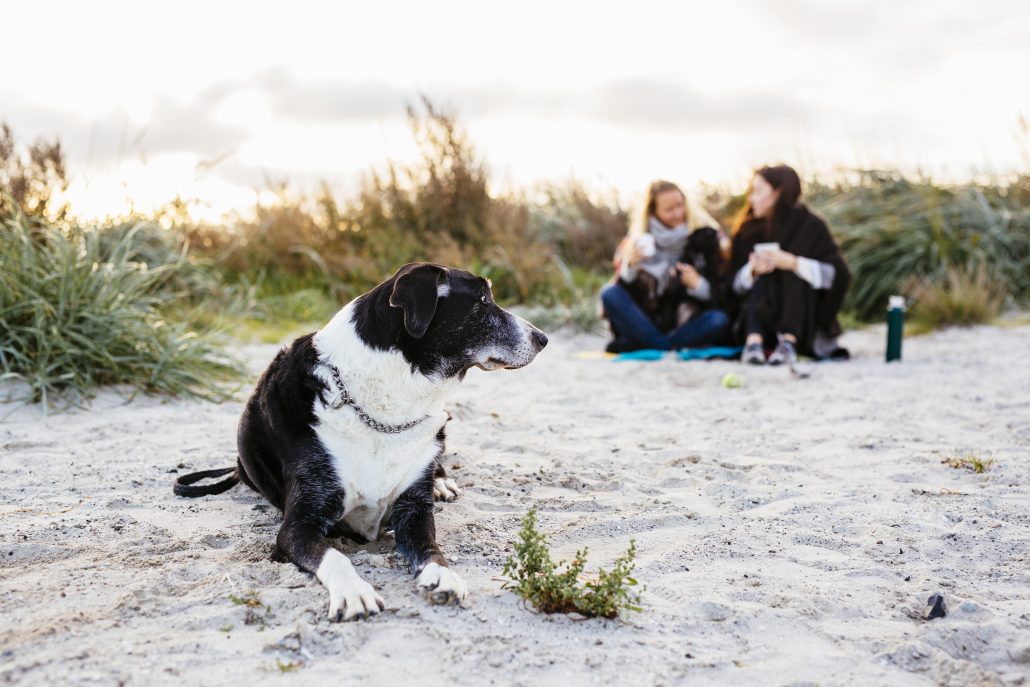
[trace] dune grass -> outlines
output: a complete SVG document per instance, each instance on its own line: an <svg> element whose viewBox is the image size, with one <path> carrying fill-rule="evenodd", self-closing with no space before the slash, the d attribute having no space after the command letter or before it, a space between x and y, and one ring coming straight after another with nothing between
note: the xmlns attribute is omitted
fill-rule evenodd
<svg viewBox="0 0 1030 687"><path fill-rule="evenodd" d="M596 286L610 275L615 246L625 233L627 214L614 194L593 195L574 180L523 192L492 190L486 164L453 114L426 101L408 111L412 132L421 154L417 160L403 164L390 161L369 170L355 196L338 200L326 186L310 196L276 188L276 202L259 204L247 218L236 217L228 227L182 226L195 255L208 260L232 283L294 284L297 289L319 289L343 303L361 294L409 261L433 261L468 270L492 280L495 297L501 304L524 304L554 309L561 320L579 321L585 286Z"/></svg>
<svg viewBox="0 0 1030 687"><path fill-rule="evenodd" d="M918 281L907 290L914 295L915 304L912 311L912 320L926 329L933 329L947 325L970 326L993 321L1000 314L1005 298L1005 290L988 276L986 268L981 266L972 275L963 270L953 269L948 270L942 284L924 280Z"/></svg>
<svg viewBox="0 0 1030 687"><path fill-rule="evenodd" d="M498 302L526 306L534 319L547 328L568 327L583 331L602 331L597 304L598 290L612 276L614 249L627 230L629 212L614 191L594 193L573 179L518 191L498 189L488 175L489 166L454 114L424 99L407 113L421 156L412 163L388 162L370 169L354 196L338 199L325 184L314 194L294 193L284 183L274 187L274 199L213 225L191 222L186 204L177 199L159 214L166 227L132 221L112 222L98 230L97 256L105 256L119 246L121 263L147 266L137 280L160 282L161 300L152 311L163 314L167 332L179 321L199 331L222 326L241 338L267 341L322 325L343 304L376 284L406 262L428 260L463 268L492 279ZM883 321L889 294L907 295L910 305L909 333L951 325L991 321L1000 311L1030 305L1030 174L990 182L947 185L889 170L857 170L829 179L808 179L804 201L827 219L855 277L841 317L847 328ZM0 180L16 180L26 192L0 206L0 222L15 209L39 222L64 165L58 144L46 148L53 164L37 168L8 153ZM744 199L741 188L709 191L705 203L727 228ZM62 222L68 240L86 241ZM14 149L9 129L2 138Z"/></svg>
<svg viewBox="0 0 1030 687"><path fill-rule="evenodd" d="M855 280L845 306L863 320L882 320L889 295L906 294L915 305L913 314L933 326L986 322L997 314L1006 300L1023 305L1030 299L1030 207L1023 198L1030 186L1030 177L1020 177L1004 185L980 186L973 183L950 188L925 179L911 179L896 172L862 171L853 179L828 184L810 183L809 199L814 208L826 216L845 254Z"/></svg>
<svg viewBox="0 0 1030 687"><path fill-rule="evenodd" d="M151 266L140 259L138 238L143 228L129 228L115 237L103 236L103 232L75 227L61 228L17 213L0 224L0 252L4 263L0 275L0 379L22 381L29 391L27 399L48 408L56 403L78 403L104 384L128 385L140 391L218 400L228 397L228 384L237 378L237 365L224 354L220 340L211 333L197 333L184 323L172 321L161 312L164 305L184 296L168 286L190 268L184 252L168 263Z"/></svg>
<svg viewBox="0 0 1030 687"><path fill-rule="evenodd" d="M615 194L591 194L573 179L522 193L491 193L485 165L452 115L425 103L425 112L409 112L423 157L410 165L387 164L385 171L371 171L355 198L338 202L327 189L308 199L281 192L282 206L258 208L256 221L239 223L213 243L215 250L232 276L259 274L274 281L286 275L308 281L305 287L358 295L407 261L428 260L462 267L492 279L499 302L525 304L547 325L597 331L597 291L612 274L612 254L627 228L629 213ZM893 171L859 170L828 180L810 179L806 185L806 203L827 219L855 277L842 316L851 326L883 320L889 295L906 295L913 311L913 330L989 321L1005 308L1030 304L1030 175L982 184L945 185ZM711 191L706 203L728 225L744 197L732 191Z"/></svg>

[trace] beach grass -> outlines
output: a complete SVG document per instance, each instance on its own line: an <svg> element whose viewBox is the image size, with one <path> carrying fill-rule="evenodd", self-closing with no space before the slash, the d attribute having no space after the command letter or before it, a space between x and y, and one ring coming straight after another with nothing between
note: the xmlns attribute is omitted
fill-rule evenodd
<svg viewBox="0 0 1030 687"><path fill-rule="evenodd" d="M994 463L994 458L985 458L974 453L969 453L959 456L946 458L942 463L952 468L969 470L977 474L981 474L987 472Z"/></svg>
<svg viewBox="0 0 1030 687"><path fill-rule="evenodd" d="M19 381L29 388L28 401L41 402L46 409L56 403L77 403L90 396L99 385L128 385L139 391L224 400L238 375L238 366L226 355L218 333L199 333L182 322L172 321L163 312L164 306L184 296L172 286L191 267L185 251L166 263L152 266L141 259L138 240L143 229L129 229L113 239L91 229L59 227L18 214L3 221L0 242L3 268L0 272L0 373L3 379Z"/></svg>
<svg viewBox="0 0 1030 687"><path fill-rule="evenodd" d="M390 161L370 169L353 195L340 198L325 184L313 192L298 192L280 183L251 209L213 224L194 222L181 198L149 217L113 219L88 231L77 227L68 208L45 215L64 178L60 146L48 146L48 167L15 166L35 195L5 196L0 219L4 226L5 316L11 328L5 340L3 369L6 376L29 381L33 397L44 401L60 390L81 396L98 383L129 383L146 390L215 398L229 371L213 330L247 341L275 342L322 325L342 306L408 262L426 260L466 269L491 279L498 303L523 306L538 326L599 333L606 329L598 314L598 292L613 274L613 251L627 230L630 212L615 190L591 190L573 178L520 190L502 188L491 179L489 165L453 112L424 99L408 108L408 118L420 156L410 164ZM845 330L884 320L888 295L903 294L911 306L907 334L925 333L942 327L996 321L998 314L1030 306L1030 174L949 185L891 170L849 170L831 178L809 178L805 185L805 202L827 219L855 277L841 317ZM68 316L68 308L46 309L49 298L71 298L94 317L55 322L66 337L85 327L94 346L71 346L53 335L54 315ZM705 202L727 229L744 199L742 189L710 190ZM24 260L57 260L50 250L93 252L52 267L70 278L48 279ZM122 281L127 289L117 301L103 303L95 284ZM114 342L116 329L140 346L100 352ZM55 237L26 244L15 237L20 233ZM56 291L38 294L29 286L34 281ZM113 333L110 341L87 327Z"/></svg>

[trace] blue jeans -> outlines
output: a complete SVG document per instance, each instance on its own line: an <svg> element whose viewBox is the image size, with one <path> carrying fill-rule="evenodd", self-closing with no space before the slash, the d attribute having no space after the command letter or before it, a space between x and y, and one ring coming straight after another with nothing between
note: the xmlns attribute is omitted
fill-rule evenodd
<svg viewBox="0 0 1030 687"><path fill-rule="evenodd" d="M717 345L725 342L729 336L731 324L728 317L723 311L716 309L705 310L671 332L663 334L639 306L627 290L617 283L602 288L601 297L606 315L619 337L627 338L645 348L666 350Z"/></svg>

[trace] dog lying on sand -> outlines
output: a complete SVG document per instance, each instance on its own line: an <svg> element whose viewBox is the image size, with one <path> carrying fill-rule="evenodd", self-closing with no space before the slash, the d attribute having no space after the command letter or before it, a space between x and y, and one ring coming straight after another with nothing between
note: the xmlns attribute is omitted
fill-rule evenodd
<svg viewBox="0 0 1030 687"><path fill-rule="evenodd" d="M346 555L332 546L329 539L342 536L368 542L392 528L397 546L433 603L460 603L467 595L466 583L449 568L435 537L433 498L452 499L458 486L446 477L442 464L448 415L443 405L471 367L489 370L520 368L530 363L548 342L540 329L494 304L488 280L463 271L425 262L403 265L393 276L348 304L320 331L300 337L278 354L260 379L244 411L238 429L238 462L234 468L203 471L178 478L174 493L189 497L220 493L242 481L284 512L277 540L279 551L301 568L312 573L329 589L329 619L365 618L385 608L382 598L357 572ZM193 485L198 479L231 475L213 485Z"/></svg>

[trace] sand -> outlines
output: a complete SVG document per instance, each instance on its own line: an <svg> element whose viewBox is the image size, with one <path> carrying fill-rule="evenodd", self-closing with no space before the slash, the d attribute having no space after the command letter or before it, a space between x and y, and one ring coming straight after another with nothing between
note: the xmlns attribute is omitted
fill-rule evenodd
<svg viewBox="0 0 1030 687"><path fill-rule="evenodd" d="M382 684L653 685L693 684L950 685L1030 684L1030 326L954 329L906 340L903 363L884 365L882 327L846 334L855 361L809 366L812 378L793 381L783 368L744 368L732 362L619 362L578 360L575 353L602 347L600 337L558 333L533 365L519 371L471 372L453 402L446 463L464 491L458 502L437 505L438 540L471 589L465 609L426 604L388 542L341 546L387 602L387 612L367 622L328 623L326 590L311 576L270 558L280 515L242 485L220 496L191 500L174 497L170 486L177 473L231 465L235 459L235 426L248 389L221 405L101 392L89 408L42 416L40 408L0 406L0 545L0 682L23 684ZM614 621L535 615L501 584L501 570L526 510L533 505L558 557L589 546L590 567L610 564L635 537L644 610ZM941 461L970 453L995 461L984 474L949 466ZM933 592L945 594L949 615L927 622L920 615ZM256 375L273 356L275 346L241 347ZM742 376L743 388L726 390L719 381L730 370ZM229 597L258 599L255 607L234 603Z"/></svg>

